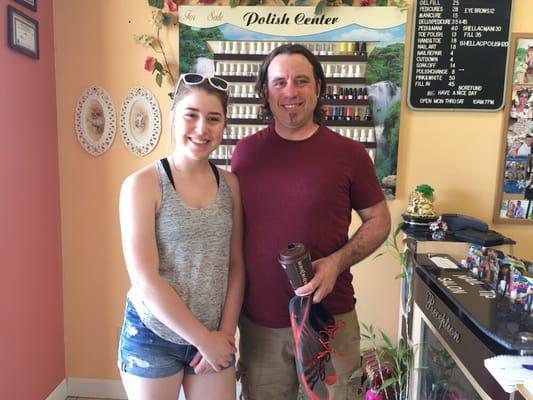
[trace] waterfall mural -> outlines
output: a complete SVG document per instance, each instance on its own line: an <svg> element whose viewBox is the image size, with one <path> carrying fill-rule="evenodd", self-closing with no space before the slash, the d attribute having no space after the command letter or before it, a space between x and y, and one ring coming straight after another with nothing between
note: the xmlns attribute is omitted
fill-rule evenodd
<svg viewBox="0 0 533 400"><path fill-rule="evenodd" d="M386 197L390 199L395 198L396 188L397 158L404 48L407 12L395 7L327 7L324 14L314 15L314 7L276 7L180 6L179 23L179 48L180 72L214 73L222 76L232 83L241 81L253 85L254 66L249 64L259 63L271 49L273 44L296 42L304 44L317 55L322 64L332 66L331 76L325 68L328 84L338 82L340 86L356 88L364 87L368 90L369 106L360 109L371 108L371 115L361 115L362 123L339 121L338 117L325 122L330 128L344 135L363 142L374 161L376 173ZM355 101L351 104L345 100L331 103L340 108L361 104ZM363 57L355 51L363 42L366 48ZM230 149L236 140L229 138L223 142ZM339 61L335 61L335 56L340 56ZM258 118L254 124L262 122Z"/></svg>

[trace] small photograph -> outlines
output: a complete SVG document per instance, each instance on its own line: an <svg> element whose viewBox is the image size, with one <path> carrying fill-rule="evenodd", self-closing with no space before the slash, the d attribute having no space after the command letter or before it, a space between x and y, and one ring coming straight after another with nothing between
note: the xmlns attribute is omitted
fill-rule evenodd
<svg viewBox="0 0 533 400"><path fill-rule="evenodd" d="M533 133L528 133L524 135L515 133L508 132L507 139L507 157L520 158L529 158L532 154L533 137Z"/></svg>
<svg viewBox="0 0 533 400"><path fill-rule="evenodd" d="M527 160L518 158L507 158L505 163L504 180L503 189L504 193L511 194L523 194L526 186L526 168Z"/></svg>
<svg viewBox="0 0 533 400"><path fill-rule="evenodd" d="M530 201L528 214L528 218L529 220L533 220L533 201Z"/></svg>
<svg viewBox="0 0 533 400"><path fill-rule="evenodd" d="M515 65L513 77L513 83L533 84L533 39L524 39L518 39L517 46L515 56L515 60L514 65Z"/></svg>
<svg viewBox="0 0 533 400"><path fill-rule="evenodd" d="M531 202L524 200L507 200L502 202L502 205L500 211L500 216L502 217L514 219L526 219L526 212L529 212L528 208Z"/></svg>
<svg viewBox="0 0 533 400"><path fill-rule="evenodd" d="M515 86L513 89L513 95L511 105L510 117L514 119L521 119L519 118L529 119L533 118L533 109L531 105L533 91L531 87L519 86Z"/></svg>

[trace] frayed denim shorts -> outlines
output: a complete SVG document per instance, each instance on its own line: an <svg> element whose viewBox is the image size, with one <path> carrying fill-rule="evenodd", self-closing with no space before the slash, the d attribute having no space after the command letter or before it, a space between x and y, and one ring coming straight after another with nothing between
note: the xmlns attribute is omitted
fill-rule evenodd
<svg viewBox="0 0 533 400"><path fill-rule="evenodd" d="M126 305L124 322L121 331L118 353L118 366L121 371L133 375L146 378L161 378L171 376L176 374L183 370L185 374L195 374L194 370L189 364L197 352L197 348L191 345L181 345L170 342L160 337L147 327L142 322L133 305L128 301Z"/></svg>

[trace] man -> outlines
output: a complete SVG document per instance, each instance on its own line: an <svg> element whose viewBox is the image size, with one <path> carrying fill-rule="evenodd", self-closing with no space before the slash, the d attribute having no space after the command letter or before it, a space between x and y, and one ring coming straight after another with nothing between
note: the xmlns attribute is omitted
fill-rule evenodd
<svg viewBox="0 0 533 400"><path fill-rule="evenodd" d="M522 157L526 157L530 155L531 153L531 147L533 144L533 135L531 134L527 134L523 144L518 148L517 152L517 156Z"/></svg>
<svg viewBox="0 0 533 400"><path fill-rule="evenodd" d="M246 294L240 324L240 358L238 367L245 399L296 400L298 384L295 368L295 352L287 304L295 293L277 259L281 249L291 242L303 243L310 251L315 275L311 281L296 291L297 295L312 294L314 303L320 302L335 318L336 326L345 326L336 332L331 344L335 351L332 357L337 381L328 388L332 400L355 399L356 381L350 377L360 365L360 339L350 267L372 253L387 237L390 227L390 215L371 162L363 145L339 135L322 125L321 97L326 89L325 77L319 61L304 46L287 44L279 47L266 57L259 72L256 89L264 99L266 113L274 120L270 126L239 142L232 157L232 169L240 180L245 223ZM349 241L348 234L352 208L359 214L362 224Z"/></svg>
<svg viewBox="0 0 533 400"><path fill-rule="evenodd" d="M523 207L522 209L521 201L517 199L516 206L514 213L514 218L524 218L525 216L525 211Z"/></svg>

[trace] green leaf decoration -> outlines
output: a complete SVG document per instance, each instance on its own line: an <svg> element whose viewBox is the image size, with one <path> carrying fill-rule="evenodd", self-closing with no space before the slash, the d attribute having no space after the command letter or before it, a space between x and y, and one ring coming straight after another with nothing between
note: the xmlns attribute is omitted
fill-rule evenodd
<svg viewBox="0 0 533 400"><path fill-rule="evenodd" d="M233 8L237 7L240 3L240 0L230 0L229 3L232 8Z"/></svg>
<svg viewBox="0 0 533 400"><path fill-rule="evenodd" d="M388 4L388 0L376 0L376 6L387 6Z"/></svg>
<svg viewBox="0 0 533 400"><path fill-rule="evenodd" d="M289 5L289 0L282 0L283 4L284 2L284 5L288 6L286 5Z"/></svg>
<svg viewBox="0 0 533 400"><path fill-rule="evenodd" d="M164 13L163 15L162 24L165 26L169 26L173 25L173 18L172 14L168 13Z"/></svg>
<svg viewBox="0 0 533 400"><path fill-rule="evenodd" d="M295 6L308 6L309 4L309 0L295 0Z"/></svg>
<svg viewBox="0 0 533 400"><path fill-rule="evenodd" d="M156 77L155 79L158 86L160 87L162 86L163 76L161 73L157 73Z"/></svg>
<svg viewBox="0 0 533 400"><path fill-rule="evenodd" d="M431 199L433 198L433 194L434 190L430 185L425 184L421 184L417 186L416 187L416 191L424 195L425 198Z"/></svg>
<svg viewBox="0 0 533 400"><path fill-rule="evenodd" d="M148 2L149 6L154 7L160 9L162 9L164 6L164 0L148 0Z"/></svg>
<svg viewBox="0 0 533 400"><path fill-rule="evenodd" d="M342 4L349 5L347 6L352 6L354 1L352 0L342 0Z"/></svg>
<svg viewBox="0 0 533 400"><path fill-rule="evenodd" d="M315 15L319 15L324 13L326 5L327 5L327 0L320 0L316 5L314 12Z"/></svg>
<svg viewBox="0 0 533 400"><path fill-rule="evenodd" d="M154 59L154 70L157 71L162 74L164 73L163 66L157 59Z"/></svg>

